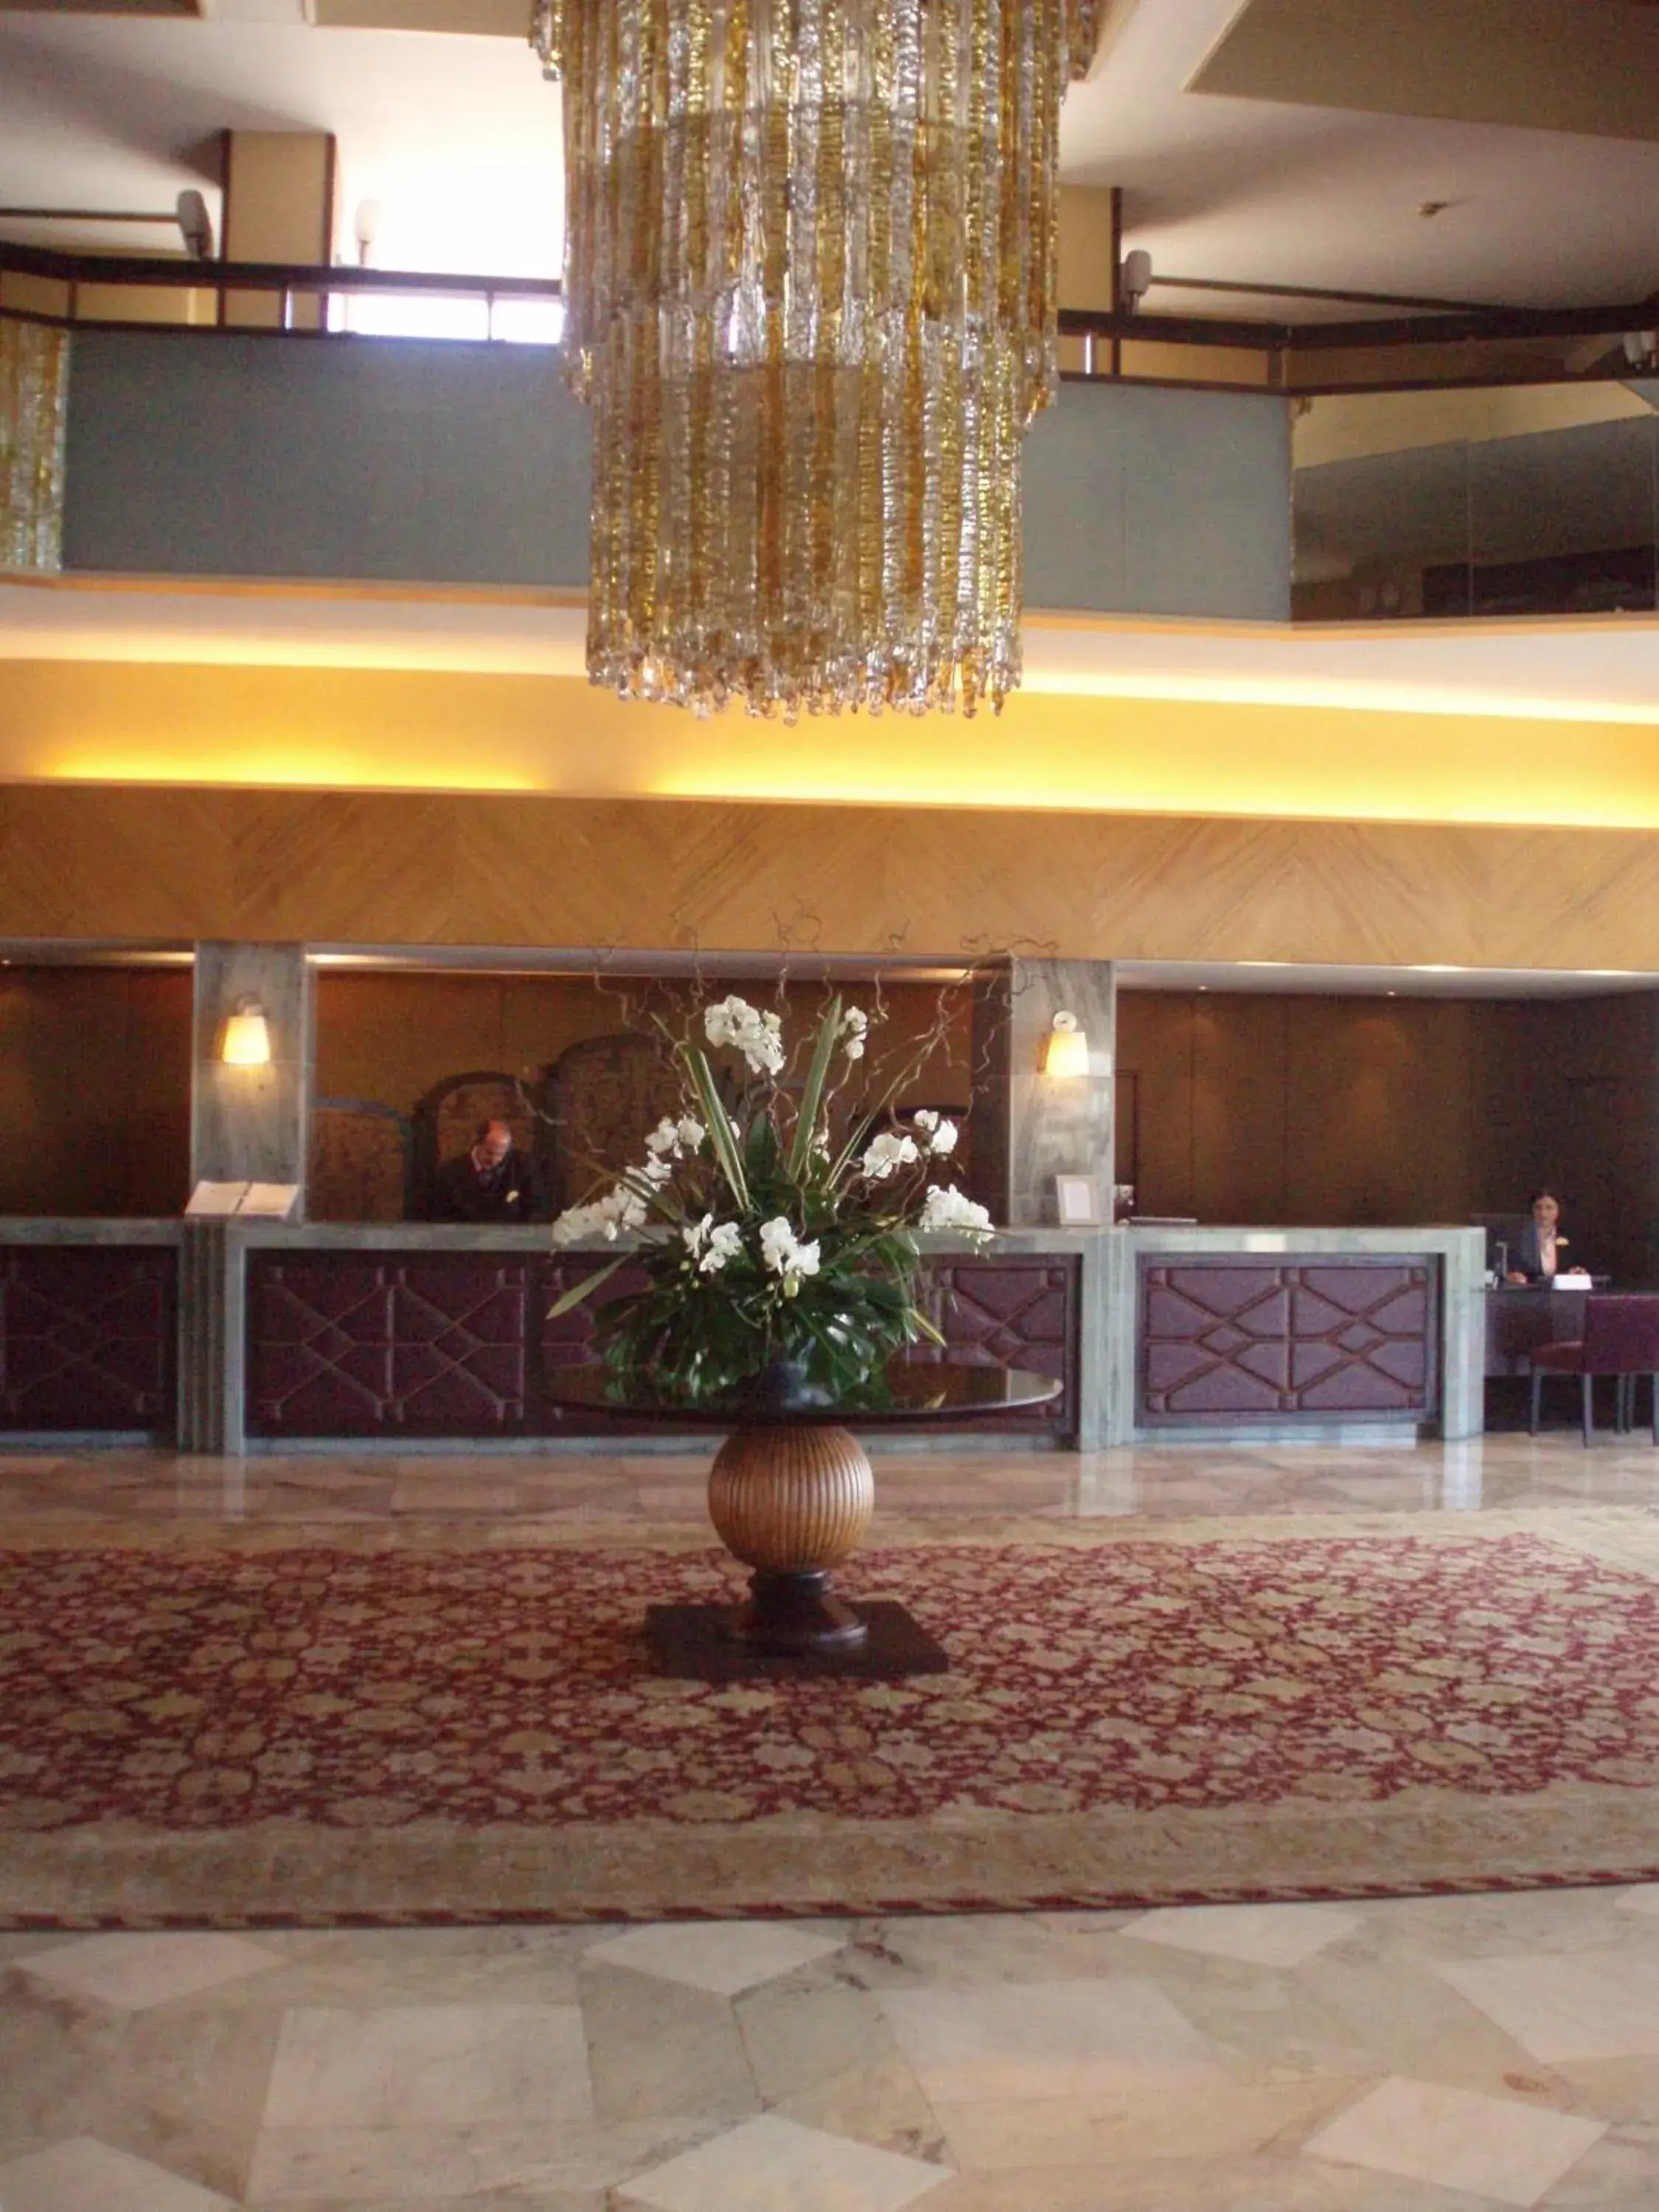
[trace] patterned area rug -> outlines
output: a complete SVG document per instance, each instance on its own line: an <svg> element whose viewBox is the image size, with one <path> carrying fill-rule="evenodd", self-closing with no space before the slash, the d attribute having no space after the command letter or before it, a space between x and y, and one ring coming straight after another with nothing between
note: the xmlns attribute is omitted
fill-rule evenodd
<svg viewBox="0 0 1659 2212"><path fill-rule="evenodd" d="M948 1647L951 1673L894 1683L819 1680L710 1686L652 1678L639 1625L644 1604L736 1595L738 1573L722 1554L563 1548L461 1553L35 1550L0 1555L0 1923L216 1924L1045 1907L1340 1896L1659 1878L1659 1584L1641 1571L1524 1531L1449 1539L1435 1535L929 1543L864 1554L842 1578L849 1595L899 1597Z"/></svg>

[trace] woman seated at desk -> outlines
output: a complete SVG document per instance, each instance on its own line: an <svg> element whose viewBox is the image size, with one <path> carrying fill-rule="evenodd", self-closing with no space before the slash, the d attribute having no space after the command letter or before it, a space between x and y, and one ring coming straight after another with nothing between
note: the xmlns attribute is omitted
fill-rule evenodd
<svg viewBox="0 0 1659 2212"><path fill-rule="evenodd" d="M1554 1194L1546 1190L1534 1194L1530 1203L1530 1212L1510 1255L1506 1282L1512 1285L1550 1285L1559 1273L1569 1273L1568 1266L1559 1257L1569 1240L1559 1232L1559 1204Z"/></svg>

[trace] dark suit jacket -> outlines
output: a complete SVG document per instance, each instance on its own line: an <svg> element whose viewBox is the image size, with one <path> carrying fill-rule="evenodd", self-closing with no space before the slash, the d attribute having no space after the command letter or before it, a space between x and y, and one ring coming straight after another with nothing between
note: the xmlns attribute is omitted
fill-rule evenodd
<svg viewBox="0 0 1659 2212"><path fill-rule="evenodd" d="M1528 1216L1519 1226L1518 1233L1510 1245L1509 1264L1510 1270L1525 1273L1529 1282L1540 1283L1547 1279L1542 1270L1537 1224ZM1559 1250L1558 1243L1558 1271L1572 1263Z"/></svg>
<svg viewBox="0 0 1659 2212"><path fill-rule="evenodd" d="M515 1147L510 1150L497 1168L481 1175L472 1160L470 1150L443 1164L437 1171L434 1188L433 1218L442 1221L503 1224L538 1220L544 1216L542 1195L532 1160Z"/></svg>

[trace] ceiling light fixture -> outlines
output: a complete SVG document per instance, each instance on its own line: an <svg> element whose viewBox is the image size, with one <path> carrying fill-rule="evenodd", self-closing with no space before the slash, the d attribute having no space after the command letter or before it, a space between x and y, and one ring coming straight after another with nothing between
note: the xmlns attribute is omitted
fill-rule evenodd
<svg viewBox="0 0 1659 2212"><path fill-rule="evenodd" d="M537 0L532 40L564 91L566 378L592 410L592 513L587 662L590 678L623 695L714 709L738 696L756 713L997 705L1020 678L1020 447L1026 425L1056 391L1057 124L1066 83L1093 58L1098 0Z"/></svg>

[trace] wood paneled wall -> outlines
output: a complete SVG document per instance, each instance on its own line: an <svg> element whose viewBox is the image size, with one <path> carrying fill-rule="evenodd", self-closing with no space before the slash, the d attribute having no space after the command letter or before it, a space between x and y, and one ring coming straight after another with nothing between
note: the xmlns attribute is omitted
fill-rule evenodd
<svg viewBox="0 0 1659 2212"><path fill-rule="evenodd" d="M319 1095L371 1100L408 1114L422 1094L446 1077L477 1068L499 1071L533 1083L574 1042L637 1026L647 1004L658 1004L672 1024L687 1002L647 995L642 987L574 977L322 971L317 995L317 1080ZM928 986L897 985L883 991L887 1018L872 1035L870 1070L878 1090L884 1068L907 1058L941 1011L940 994ZM969 1002L966 989L951 994L948 1034L907 1093L917 1103L965 1103L969 1096ZM797 986L788 994L791 1025L811 1022L823 1000L817 986ZM774 1004L775 982L722 980L714 995L733 989L759 1003ZM871 994L851 985L848 999L868 1006Z"/></svg>
<svg viewBox="0 0 1659 2212"><path fill-rule="evenodd" d="M1480 967L1649 969L1659 943L1659 837L1644 831L1542 830L685 800L15 784L0 787L0 937L295 939L352 944L477 944L775 951L783 933L826 951L944 957L1023 946L1066 957L1450 963Z"/></svg>
<svg viewBox="0 0 1659 2212"><path fill-rule="evenodd" d="M180 1210L189 1192L191 980L188 971L67 968L0 969L0 1214L167 1216Z"/></svg>
<svg viewBox="0 0 1659 2212"><path fill-rule="evenodd" d="M1659 1000L1646 993L1570 1000L1490 1001L1134 992L1119 994L1118 1068L1134 1081L1137 1105L1137 1208L1145 1213L1191 1213L1210 1222L1407 1224L1523 1209L1531 1190L1547 1184L1560 1195L1576 1257L1626 1282L1659 1278L1655 1212L1656 1036Z"/></svg>

